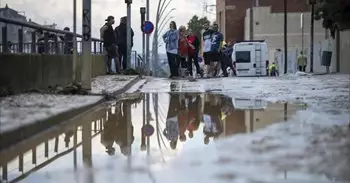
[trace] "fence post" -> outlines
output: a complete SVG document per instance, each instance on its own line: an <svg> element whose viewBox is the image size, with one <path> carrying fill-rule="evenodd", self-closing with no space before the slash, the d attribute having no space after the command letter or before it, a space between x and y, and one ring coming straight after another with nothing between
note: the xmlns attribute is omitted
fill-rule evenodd
<svg viewBox="0 0 350 183"><path fill-rule="evenodd" d="M44 37L45 51L44 50L45 54L49 54L50 49L49 44L48 40L49 42L49 33L47 32L44 33Z"/></svg>
<svg viewBox="0 0 350 183"><path fill-rule="evenodd" d="M94 44L94 54L97 54L97 42L95 40L93 44Z"/></svg>
<svg viewBox="0 0 350 183"><path fill-rule="evenodd" d="M55 40L55 54L60 54L59 45L58 38L56 35ZM67 46L65 45L63 44L63 46Z"/></svg>
<svg viewBox="0 0 350 183"><path fill-rule="evenodd" d="M33 31L32 34L31 49L31 53L36 53L36 31Z"/></svg>
<svg viewBox="0 0 350 183"><path fill-rule="evenodd" d="M100 45L100 54L103 54L103 44L101 40Z"/></svg>
<svg viewBox="0 0 350 183"><path fill-rule="evenodd" d="M23 28L19 28L21 29L18 29L18 49L19 53L23 53L24 40L23 33Z"/></svg>
<svg viewBox="0 0 350 183"><path fill-rule="evenodd" d="M7 37L7 26L6 24L3 28L2 26L2 39L3 51L4 53L8 53L9 51Z"/></svg>

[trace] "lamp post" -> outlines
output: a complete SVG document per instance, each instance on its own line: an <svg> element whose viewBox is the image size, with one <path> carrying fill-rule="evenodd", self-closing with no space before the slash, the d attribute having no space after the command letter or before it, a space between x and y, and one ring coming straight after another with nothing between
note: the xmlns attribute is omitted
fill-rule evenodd
<svg viewBox="0 0 350 183"><path fill-rule="evenodd" d="M170 18L166 19L166 21L164 21L163 25L162 23L159 29L159 34L162 35L162 33L166 26L169 22L169 21L173 19L175 17L171 16L173 17L168 17ZM161 42L159 41L163 38L158 36L158 42Z"/></svg>
<svg viewBox="0 0 350 183"><path fill-rule="evenodd" d="M148 33L146 36L146 61L145 61L147 65L146 67L147 69L147 74L150 74L150 43L149 45L150 41L150 36ZM150 12L150 5L149 0L146 0L146 20L149 20Z"/></svg>
<svg viewBox="0 0 350 183"><path fill-rule="evenodd" d="M159 0L157 9L156 20L155 32L154 34L152 48L152 55L153 59L152 70L156 69L154 68L155 64L158 60L158 45L159 27L159 22L161 19L165 11L172 1L173 0ZM167 13L170 14L170 12L174 11L176 9L173 9Z"/></svg>
<svg viewBox="0 0 350 183"><path fill-rule="evenodd" d="M77 50L77 29L76 31L77 25L76 26L77 20L77 13L76 15L77 4L76 0L73 0L73 65L72 63L73 67L73 73L72 71L73 75L73 81L76 81L76 66Z"/></svg>
<svg viewBox="0 0 350 183"><path fill-rule="evenodd" d="M153 75L156 75L155 66L156 63L158 59L158 47L155 45L159 44L157 43L158 39L158 33L160 14L159 14L161 7L162 0L159 0L158 3L157 9L156 20L155 31L153 36L152 51L152 59L151 68ZM164 5L164 0L163 3Z"/></svg>
<svg viewBox="0 0 350 183"><path fill-rule="evenodd" d="M314 12L316 1L317 0L308 0L308 4L311 5L311 24L310 28L311 26L310 35L310 71L312 74L313 70L314 53Z"/></svg>
<svg viewBox="0 0 350 183"><path fill-rule="evenodd" d="M145 51L145 33L143 32L143 28L145 20L146 9L145 7L141 7L140 10L141 18L141 22L142 38L142 55L143 63L145 63L146 59L145 56L146 58ZM144 67L146 65L143 65L143 66Z"/></svg>
<svg viewBox="0 0 350 183"><path fill-rule="evenodd" d="M284 0L284 73L287 74L287 66L288 60L287 62L288 57L287 57L288 52L287 39L287 0Z"/></svg>
<svg viewBox="0 0 350 183"><path fill-rule="evenodd" d="M176 8L174 8L170 10L164 17L165 18L161 17L160 16L160 21L161 19L159 26L160 27L162 27L165 22L167 19L167 17L168 19L172 11L176 10ZM173 15L172 18L174 18Z"/></svg>
<svg viewBox="0 0 350 183"><path fill-rule="evenodd" d="M302 34L302 52L304 55L304 15L305 14L301 13L300 18L300 26Z"/></svg>
<svg viewBox="0 0 350 183"><path fill-rule="evenodd" d="M132 0L125 0L125 2L127 5L127 68L130 68L131 66L131 8Z"/></svg>
<svg viewBox="0 0 350 183"><path fill-rule="evenodd" d="M169 0L165 6L165 4L166 0L164 0L164 1L161 7L160 6L159 16L162 17L165 11L169 6L172 1L173 0Z"/></svg>
<svg viewBox="0 0 350 183"><path fill-rule="evenodd" d="M82 83L82 88L90 90L91 88L91 38L91 0L83 0L83 19L82 23L83 31L83 37L82 52L83 50L82 69L81 75Z"/></svg>

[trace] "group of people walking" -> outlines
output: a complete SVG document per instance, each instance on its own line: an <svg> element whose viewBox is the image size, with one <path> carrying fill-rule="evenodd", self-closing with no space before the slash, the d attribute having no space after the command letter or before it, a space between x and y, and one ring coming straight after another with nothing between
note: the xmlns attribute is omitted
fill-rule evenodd
<svg viewBox="0 0 350 183"><path fill-rule="evenodd" d="M108 16L105 23L100 30L101 38L106 56L106 70L107 74L112 74L112 60L114 60L117 74L121 72L121 70L123 70L127 69L127 17L122 17L120 20L120 24L114 30L113 27L115 20L113 16ZM133 30L131 30L131 48L133 45L133 38L134 34Z"/></svg>
<svg viewBox="0 0 350 183"><path fill-rule="evenodd" d="M184 26L180 26L178 30L175 22L171 21L169 29L163 36L163 41L165 42L168 61L170 69L170 78L174 78L182 76L193 76L193 63L196 68L196 74L202 77L218 76L217 66L221 65L222 72L224 76L228 76L227 69L228 67L233 70L231 55L233 51L233 44L230 42L224 45L223 34L219 32L218 24L214 23L211 27L208 23L204 25L204 29L200 39L191 29L188 29ZM203 57L205 65L204 69L201 69L199 63L199 53L201 49L203 52Z"/></svg>

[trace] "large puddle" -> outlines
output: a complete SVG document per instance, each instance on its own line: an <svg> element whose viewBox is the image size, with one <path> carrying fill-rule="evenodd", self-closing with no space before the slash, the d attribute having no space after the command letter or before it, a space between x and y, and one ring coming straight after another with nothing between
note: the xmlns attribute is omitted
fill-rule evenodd
<svg viewBox="0 0 350 183"><path fill-rule="evenodd" d="M219 139L242 133L250 133L274 123L285 121L298 111L303 109L303 105L295 105L284 103L268 103L260 100L238 99L216 94L202 93L155 93L149 94L140 93L125 97L128 98L117 102L105 103L57 127L48 130L32 137L12 148L0 153L0 170L2 182L25 182L29 183L44 182L50 182L50 175L55 175L55 171L72 172L82 169L86 166L93 167L97 164L109 164L117 158L119 162L131 160L127 156L131 154L143 154L158 157L153 163L165 163L176 160L178 154L186 150L198 147L211 145ZM97 180L94 182L112 182L104 180ZM69 180L69 182L81 182L77 180Z"/></svg>

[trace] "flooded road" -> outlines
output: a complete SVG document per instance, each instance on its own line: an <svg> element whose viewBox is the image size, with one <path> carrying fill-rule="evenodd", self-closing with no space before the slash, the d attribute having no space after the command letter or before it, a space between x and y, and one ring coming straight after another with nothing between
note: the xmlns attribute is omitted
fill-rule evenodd
<svg viewBox="0 0 350 183"><path fill-rule="evenodd" d="M162 165L177 160L179 153L200 147L213 145L217 140L230 137L234 135L254 132L272 124L285 121L292 116L299 110L303 110L304 106L284 103L269 103L259 100L233 98L223 95L207 93L137 93L116 102L109 102L98 106L58 126L36 135L17 145L0 153L0 164L1 182L21 182L25 183L48 182L70 182L74 183L83 182L126 182L126 180L104 175L104 170L113 170L117 176L119 172L127 171L139 177L142 172L146 174L142 180L146 182L152 182L152 176L147 175L147 170L143 167L137 166L139 160L131 158L136 154L147 157L151 166L156 169L161 169ZM95 170L87 175L82 175L81 171L91 168ZM127 170L118 168L117 164L127 165ZM63 176L69 174L68 178Z"/></svg>

